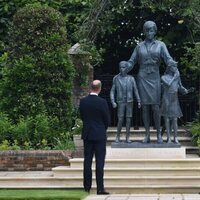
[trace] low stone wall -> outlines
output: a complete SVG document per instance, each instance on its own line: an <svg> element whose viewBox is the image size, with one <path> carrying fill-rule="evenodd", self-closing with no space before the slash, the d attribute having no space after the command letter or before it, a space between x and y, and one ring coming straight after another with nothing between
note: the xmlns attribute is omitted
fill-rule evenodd
<svg viewBox="0 0 200 200"><path fill-rule="evenodd" d="M72 151L52 150L35 150L33 151L0 151L0 171L41 171L46 170L46 171L50 170L54 167L64 165L69 165L69 159L73 156L73 152Z"/></svg>

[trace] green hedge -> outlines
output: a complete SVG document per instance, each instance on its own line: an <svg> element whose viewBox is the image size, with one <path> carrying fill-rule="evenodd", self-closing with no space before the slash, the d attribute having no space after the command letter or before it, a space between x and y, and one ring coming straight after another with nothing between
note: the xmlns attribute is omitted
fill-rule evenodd
<svg viewBox="0 0 200 200"><path fill-rule="evenodd" d="M9 43L7 48L8 54L7 61L3 70L3 77L0 81L0 107L1 111L7 114L9 119L10 119L15 123L19 123L22 129L23 125L22 117L28 120L30 120L44 114L53 120L56 119L57 127L61 132L64 130L69 130L72 125L72 120L71 118L73 109L72 102L72 86L74 75L74 68L67 54L68 48L65 21L61 14L54 9L47 6L42 6L39 4L31 4L21 9L14 15L12 24L9 30ZM48 134L52 134L50 131L46 130ZM37 134L35 137L39 137Z"/></svg>

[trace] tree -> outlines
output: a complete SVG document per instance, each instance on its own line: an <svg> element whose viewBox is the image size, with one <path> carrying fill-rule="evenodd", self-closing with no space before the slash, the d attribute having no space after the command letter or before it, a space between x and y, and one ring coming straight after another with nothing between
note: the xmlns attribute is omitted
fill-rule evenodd
<svg viewBox="0 0 200 200"><path fill-rule="evenodd" d="M89 11L88 16L82 25L79 30L79 37L76 37L74 41L78 41L86 39L92 40L98 49L104 49L105 53L103 57L104 62L101 66L101 73L116 73L116 71L109 70L108 68L112 68L118 63L120 59L126 59L134 47L143 37L141 33L143 24L145 21L150 19L156 21L159 30L158 37L166 43L174 59L180 61L188 50L187 47L195 48L199 44L194 44L195 38L198 38L199 10L199 5L198 0L191 1L171 0L154 1L150 0L126 0L122 1L118 0L111 0L107 1L103 0L96 0L88 6ZM182 62L179 64L183 72L187 66ZM191 52L189 57L194 57ZM75 1L73 3L72 8L75 4Z"/></svg>
<svg viewBox="0 0 200 200"><path fill-rule="evenodd" d="M55 9L61 12L65 19L67 31L68 33L68 42L72 44L74 44L75 37L76 33L87 16L92 4L93 0L69 0L67 1L55 0L10 0L1 0L0 7L0 46L0 51L3 52L3 44L1 43L7 43L9 39L8 34L8 28L12 20L13 15L16 13L18 9L22 8L28 4L39 3L42 5L45 5Z"/></svg>
<svg viewBox="0 0 200 200"><path fill-rule="evenodd" d="M0 83L0 93L1 99L0 106L1 110L8 114L11 119L16 122L22 117L35 116L41 113L45 113L49 116L58 118L60 127L62 129L71 129L72 101L72 85L74 74L74 68L67 54L68 46L66 35L66 31L65 20L59 12L52 8L38 4L31 4L17 11L13 18L13 22L9 31L8 56L8 60L5 67L3 69L3 77Z"/></svg>

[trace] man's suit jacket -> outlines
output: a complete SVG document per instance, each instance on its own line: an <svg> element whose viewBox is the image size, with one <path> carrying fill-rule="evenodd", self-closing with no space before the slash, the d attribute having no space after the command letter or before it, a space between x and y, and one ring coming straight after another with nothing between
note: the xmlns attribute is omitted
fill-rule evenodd
<svg viewBox="0 0 200 200"><path fill-rule="evenodd" d="M108 105L105 99L102 98L96 95L88 95L80 100L80 108L79 106L80 111L80 115L83 122L82 139L86 140L106 140L107 136L106 135L106 129L107 129L110 122L110 115Z"/></svg>

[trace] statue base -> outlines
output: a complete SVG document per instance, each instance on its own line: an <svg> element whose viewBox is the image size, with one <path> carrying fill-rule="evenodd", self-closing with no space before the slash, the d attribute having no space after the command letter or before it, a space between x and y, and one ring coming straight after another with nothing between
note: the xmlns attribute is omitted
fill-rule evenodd
<svg viewBox="0 0 200 200"><path fill-rule="evenodd" d="M106 155L106 159L185 159L186 157L186 152L185 147L172 147L174 148L164 147L162 146L162 148L153 146L154 145L160 145L162 144L151 144L151 147L147 147L147 146L143 148L140 145L140 148L133 147L131 148L130 146L134 144L130 144L128 145L129 147L123 148L122 145L123 145L122 143L120 148L116 148L116 144L115 144L115 148L111 147L107 147Z"/></svg>
<svg viewBox="0 0 200 200"><path fill-rule="evenodd" d="M156 143L150 143L134 142L130 143L122 142L116 143L118 142L112 142L111 145L112 148L180 148L181 146L180 142L179 144L173 143L164 143L164 142L160 144Z"/></svg>

